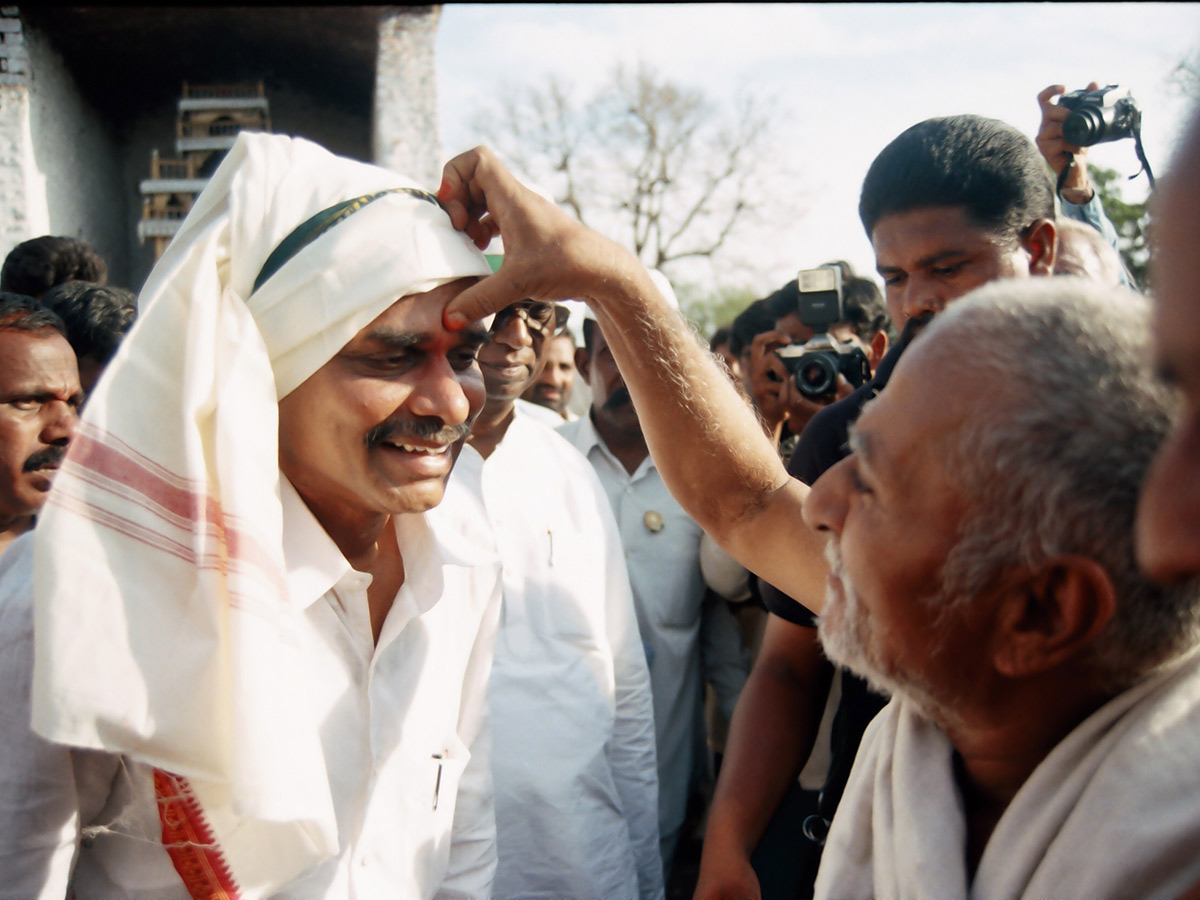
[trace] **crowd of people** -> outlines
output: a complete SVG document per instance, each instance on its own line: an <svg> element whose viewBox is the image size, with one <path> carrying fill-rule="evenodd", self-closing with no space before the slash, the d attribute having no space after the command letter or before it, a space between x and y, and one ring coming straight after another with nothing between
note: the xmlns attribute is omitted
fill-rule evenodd
<svg viewBox="0 0 1200 900"><path fill-rule="evenodd" d="M813 320L802 276L754 303L704 342L685 322L666 278L519 183L486 147L451 159L435 195L396 174L283 135L241 134L138 295L107 284L107 267L83 239L45 236L14 247L0 274L0 896L77 898L364 897L562 900L1200 896L1200 353L1200 304L1194 298L1200 115L1155 194L1151 289L1132 283L1086 166L1086 148L1066 144L1058 85L1043 90L1037 141L996 120L967 114L918 122L887 143L864 176L859 211L884 287L840 260L813 267L837 285L837 315ZM841 368L818 390L792 362L819 345ZM591 396L582 415L568 408L577 378ZM687 874L685 847L702 834L698 873ZM497 272L482 252L499 236L505 248ZM567 301L587 309L573 335Z"/></svg>

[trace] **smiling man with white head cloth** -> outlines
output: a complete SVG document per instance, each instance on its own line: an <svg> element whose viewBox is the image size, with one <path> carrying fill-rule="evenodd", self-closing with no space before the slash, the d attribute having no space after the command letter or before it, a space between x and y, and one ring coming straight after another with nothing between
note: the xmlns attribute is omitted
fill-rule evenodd
<svg viewBox="0 0 1200 900"><path fill-rule="evenodd" d="M486 897L496 858L483 704L499 605L498 566L469 465L441 506L445 481L485 395L475 354L487 331L447 332L441 323L445 303L489 269L483 256L453 228L434 198L399 176L283 136L241 135L141 293L142 317L99 383L36 533L13 545L0 570L0 869L6 894L78 897L384 897Z"/></svg>

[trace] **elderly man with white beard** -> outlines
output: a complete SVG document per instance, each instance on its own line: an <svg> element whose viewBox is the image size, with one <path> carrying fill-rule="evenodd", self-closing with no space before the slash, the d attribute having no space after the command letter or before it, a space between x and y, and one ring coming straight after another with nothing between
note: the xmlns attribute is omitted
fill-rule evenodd
<svg viewBox="0 0 1200 900"><path fill-rule="evenodd" d="M809 524L829 534L830 577L819 633L828 656L894 697L867 732L829 837L815 891L818 897L1023 897L1170 896L1200 875L1200 653L1200 592L1195 581L1157 588L1138 572L1132 546L1138 487L1171 422L1172 396L1152 376L1146 303L1132 294L1106 293L1073 278L988 286L941 314L898 365L887 392L866 407L851 436L853 454L818 480L804 507Z"/></svg>
<svg viewBox="0 0 1200 900"><path fill-rule="evenodd" d="M439 192L454 222L480 246L503 234L507 256L499 274L464 290L443 312L450 330L521 299L584 298L602 324L668 488L702 527L737 560L818 612L826 608L822 587L835 584L825 631L835 637L853 617L838 609L849 578L866 613L858 620L862 647L839 662L863 661L900 693L872 726L827 844L816 895L846 897L1171 896L1200 876L1200 651L1200 602L1193 582L1156 589L1133 563L1133 520L1140 483L1173 418L1171 393L1153 378L1145 301L1069 278L999 284L944 311L901 360L887 391L863 412L853 453L810 489L790 478L726 376L683 326L637 260L522 187L484 147L450 161ZM845 575L830 577L821 552L832 534Z"/></svg>

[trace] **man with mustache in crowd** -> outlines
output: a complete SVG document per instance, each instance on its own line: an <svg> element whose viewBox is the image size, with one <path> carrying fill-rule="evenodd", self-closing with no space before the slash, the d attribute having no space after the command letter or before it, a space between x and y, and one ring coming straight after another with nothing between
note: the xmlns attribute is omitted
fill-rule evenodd
<svg viewBox="0 0 1200 900"><path fill-rule="evenodd" d="M64 325L57 315L27 296L0 293L0 554L17 538L32 528L35 517L45 501L58 468L75 431L83 395L74 352L66 339Z"/></svg>
<svg viewBox="0 0 1200 900"><path fill-rule="evenodd" d="M659 851L655 735L650 684L619 534L601 484L588 462L562 437L525 410L518 398L536 375L555 336L566 325L567 307L531 301L498 312L479 358L488 398L470 436L470 446L483 455L482 486L485 505L496 535L503 571L503 607L489 686L499 861L492 896L498 898L554 897L559 898L623 897L632 900L661 900L664 876Z"/></svg>
<svg viewBox="0 0 1200 900"><path fill-rule="evenodd" d="M463 453L450 496L445 483L485 398L476 353L487 337L483 325L448 332L442 314L450 298L490 270L482 254L455 230L436 198L393 173L281 135L241 133L142 289L139 321L95 389L37 526L0 559L0 872L7 895L165 898L222 896L488 898L496 859L485 692L500 605L499 564L479 492L477 455ZM34 399L59 407L79 393L72 366L68 385L51 384Z"/></svg>
<svg viewBox="0 0 1200 900"><path fill-rule="evenodd" d="M544 366L541 372L522 396L523 400L551 409L566 421L572 421L575 417L567 408L577 373L574 356L576 352L574 340L569 331L564 331L550 339Z"/></svg>
<svg viewBox="0 0 1200 900"><path fill-rule="evenodd" d="M730 716L747 669L736 621L723 601L705 602L705 585L700 566L701 528L674 500L662 480L643 435L640 419L602 330L593 318L583 320L584 348L575 356L579 371L592 390L591 414L560 427L558 431L589 459L608 495L620 532L649 669L654 708L659 786L659 821L663 866L668 877L687 811L689 793L704 755L703 682L712 683L725 717ZM670 284L654 273L667 291Z"/></svg>

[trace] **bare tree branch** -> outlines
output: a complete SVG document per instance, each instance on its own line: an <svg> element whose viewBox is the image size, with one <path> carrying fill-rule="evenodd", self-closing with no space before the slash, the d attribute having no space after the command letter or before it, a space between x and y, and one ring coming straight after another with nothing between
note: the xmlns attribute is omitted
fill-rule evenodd
<svg viewBox="0 0 1200 900"><path fill-rule="evenodd" d="M713 103L702 92L661 78L646 64L615 69L608 84L580 103L565 84L553 79L539 88L503 92L505 98L479 126L492 144L530 176L553 185L554 199L583 222L628 236L630 247L645 263L660 268L678 260L712 257L720 252L761 200L748 190L767 155L769 122L750 101L738 101L731 110Z"/></svg>

